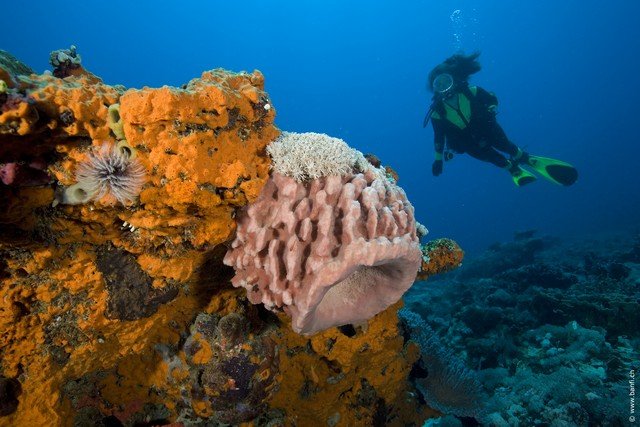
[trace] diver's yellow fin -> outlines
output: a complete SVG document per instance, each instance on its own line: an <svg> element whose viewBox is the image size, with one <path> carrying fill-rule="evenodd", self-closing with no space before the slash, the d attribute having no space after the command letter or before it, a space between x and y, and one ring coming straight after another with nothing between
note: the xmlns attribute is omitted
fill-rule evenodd
<svg viewBox="0 0 640 427"><path fill-rule="evenodd" d="M532 168L542 176L548 180L557 184L565 186L569 186L576 182L578 175L577 169L568 163L560 160L538 156L529 155L525 163Z"/></svg>
<svg viewBox="0 0 640 427"><path fill-rule="evenodd" d="M511 175L514 183L518 186L523 186L533 182L537 180L536 176L530 172L522 168L518 165L514 165L508 170Z"/></svg>

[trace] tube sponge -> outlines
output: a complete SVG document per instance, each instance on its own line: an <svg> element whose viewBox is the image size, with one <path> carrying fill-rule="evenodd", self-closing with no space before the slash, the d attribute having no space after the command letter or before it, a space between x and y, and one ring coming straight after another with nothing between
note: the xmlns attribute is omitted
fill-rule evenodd
<svg viewBox="0 0 640 427"><path fill-rule="evenodd" d="M267 182L257 200L239 215L237 235L224 259L225 264L233 266L236 272L231 284L246 288L249 300L255 304L262 303L272 311L281 308L291 316L293 331L304 334L311 334L334 326L364 322L399 300L405 291L412 285L421 262L421 253L418 241L413 208L407 199L403 190L387 180L377 169L370 165L369 169L363 173L346 172L341 175L331 175L300 182L294 177L275 172Z"/></svg>

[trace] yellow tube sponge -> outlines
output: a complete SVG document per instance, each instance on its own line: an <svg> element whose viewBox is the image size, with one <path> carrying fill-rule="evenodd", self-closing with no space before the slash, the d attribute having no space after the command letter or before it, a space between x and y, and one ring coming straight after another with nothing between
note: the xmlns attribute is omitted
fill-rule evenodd
<svg viewBox="0 0 640 427"><path fill-rule="evenodd" d="M120 115L120 104L111 104L108 109L108 124L111 130L114 134L117 140L122 140L126 139L125 137L122 119Z"/></svg>

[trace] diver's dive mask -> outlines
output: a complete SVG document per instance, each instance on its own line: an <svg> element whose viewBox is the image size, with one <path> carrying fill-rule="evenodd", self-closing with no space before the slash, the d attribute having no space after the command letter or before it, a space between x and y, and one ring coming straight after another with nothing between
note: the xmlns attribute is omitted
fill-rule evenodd
<svg viewBox="0 0 640 427"><path fill-rule="evenodd" d="M453 94L454 80L450 74L446 73L442 73L435 77L433 81L433 88L435 92L444 98L448 98Z"/></svg>

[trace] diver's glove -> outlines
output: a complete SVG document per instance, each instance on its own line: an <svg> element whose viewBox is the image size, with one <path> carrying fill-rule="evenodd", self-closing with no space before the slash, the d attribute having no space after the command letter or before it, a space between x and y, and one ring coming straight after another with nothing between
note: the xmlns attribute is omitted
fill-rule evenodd
<svg viewBox="0 0 640 427"><path fill-rule="evenodd" d="M443 169L443 161L441 160L435 160L432 165L432 173L434 176L438 176L442 173Z"/></svg>

